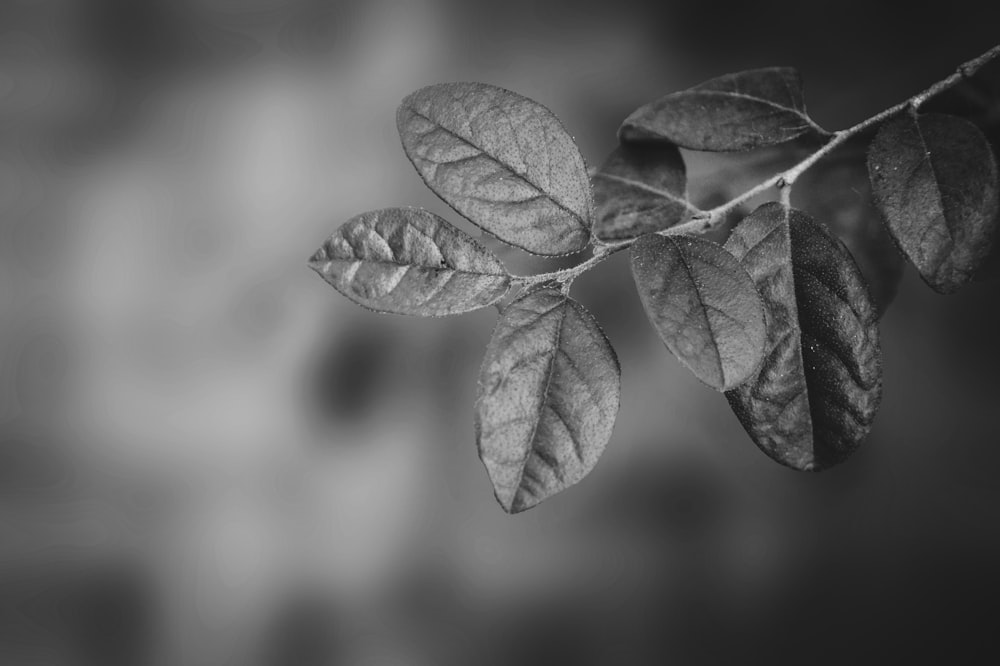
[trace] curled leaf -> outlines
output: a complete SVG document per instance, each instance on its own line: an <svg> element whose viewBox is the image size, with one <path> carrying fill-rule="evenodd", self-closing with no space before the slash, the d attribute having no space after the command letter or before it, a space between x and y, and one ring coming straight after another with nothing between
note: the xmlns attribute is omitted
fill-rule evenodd
<svg viewBox="0 0 1000 666"><path fill-rule="evenodd" d="M632 273L638 293L651 323L668 349L703 382L718 390L728 390L744 382L760 364L765 342L765 324L763 304L750 276L733 255L713 242L686 236L662 236L651 234L642 237L631 246Z"/></svg>
<svg viewBox="0 0 1000 666"><path fill-rule="evenodd" d="M391 208L359 214L342 225L309 260L310 266L343 295L362 306L381 312L428 316L440 316L461 313L487 306L500 300L510 287L510 276L494 254L467 235L429 211L413 208Z"/></svg>
<svg viewBox="0 0 1000 666"><path fill-rule="evenodd" d="M684 162L676 146L664 143L621 144L592 178L596 212L594 235L601 240L609 241L633 238L673 226L684 220L694 208L686 199L686 175Z"/></svg>
<svg viewBox="0 0 1000 666"><path fill-rule="evenodd" d="M539 255L559 255L578 251L586 247L593 218L593 205L587 169L576 145L556 117L542 105L505 89L480 83L450 83L426 87L407 96L397 111L397 124L404 150L427 185L458 212L502 241Z"/></svg>
<svg viewBox="0 0 1000 666"><path fill-rule="evenodd" d="M904 113L886 122L880 129L870 147L868 166L875 202L883 214L893 238L929 286L941 293L951 293L970 281L989 254L998 218L998 177L996 161L984 135L976 126L961 118L944 114L924 114Z"/></svg>
<svg viewBox="0 0 1000 666"><path fill-rule="evenodd" d="M479 454L489 474L499 503L509 513L521 512L581 480L593 468L609 440L620 403L620 369L614 350L593 318L583 307L556 289L536 290L512 302L504 311L489 344L480 375L475 424Z"/></svg>
<svg viewBox="0 0 1000 666"><path fill-rule="evenodd" d="M759 207L738 225L725 245L750 272L768 308L768 328L764 362L750 381L726 394L733 411L758 447L775 461L799 470L820 470L845 460L868 433L881 400L881 357L876 312L859 269L843 244L803 212L770 202Z"/></svg>
<svg viewBox="0 0 1000 666"><path fill-rule="evenodd" d="M684 148L707 151L743 151L787 142L805 134L828 136L827 132L815 124L806 114L801 79L796 69L784 67L771 67L724 75L707 81L692 88L667 95L636 110L622 124L618 134L623 141L664 140Z"/></svg>

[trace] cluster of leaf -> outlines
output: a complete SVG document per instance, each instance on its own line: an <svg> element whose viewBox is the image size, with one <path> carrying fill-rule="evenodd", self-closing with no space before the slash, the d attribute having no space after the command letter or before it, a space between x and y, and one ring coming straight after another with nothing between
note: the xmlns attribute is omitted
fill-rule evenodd
<svg viewBox="0 0 1000 666"><path fill-rule="evenodd" d="M511 91L475 82L425 87L404 99L396 118L405 152L427 185L458 213L500 240L533 254L551 256L580 252L591 245L597 258L628 247L635 287L652 325L668 349L705 384L722 392L753 441L773 460L801 470L819 470L844 460L868 433L881 399L881 361L877 309L861 271L844 242L805 212L777 202L764 204L742 219L723 245L672 228L709 215L688 202L685 166L680 150L743 151L781 144L806 135L824 142L834 137L807 117L798 73L788 68L770 68L723 76L640 107L620 126L618 147L592 178L573 140L550 110ZM442 317L496 304L501 313L480 372L475 422L478 448L502 507L511 513L529 508L589 474L609 441L620 402L620 369L614 350L593 317L567 294L574 272L548 279L512 276L491 251L443 219L423 209L395 208L362 213L342 225L310 259L310 265L344 296L373 311ZM988 252L998 211L996 162L978 128L955 116L914 112L899 113L882 125L867 154L873 198L895 242L932 288L949 293L969 280ZM505 306L500 300L519 287L517 295Z"/></svg>

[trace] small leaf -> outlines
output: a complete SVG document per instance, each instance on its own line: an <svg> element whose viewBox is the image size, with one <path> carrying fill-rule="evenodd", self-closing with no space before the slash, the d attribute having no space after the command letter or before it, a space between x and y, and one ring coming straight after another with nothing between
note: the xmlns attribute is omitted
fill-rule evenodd
<svg viewBox="0 0 1000 666"><path fill-rule="evenodd" d="M707 151L743 151L783 143L805 134L828 136L827 132L815 124L806 113L800 76L794 68L774 67L729 74L712 79L689 89L667 95L636 110L624 122L619 131L622 141L665 140L684 148Z"/></svg>
<svg viewBox="0 0 1000 666"><path fill-rule="evenodd" d="M381 312L428 316L441 316L465 312L490 305L501 299L509 288L510 278L503 265L489 250L439 217L425 210L413 208L391 208L359 214L342 225L309 260L310 266L343 295L362 306Z"/></svg>
<svg viewBox="0 0 1000 666"><path fill-rule="evenodd" d="M744 382L760 364L765 340L765 321L762 301L748 273L730 253L713 242L686 236L665 237L653 234L642 237L631 246L632 271L637 290L650 321L669 350L703 382L718 390L727 390Z"/></svg>
<svg viewBox="0 0 1000 666"><path fill-rule="evenodd" d="M694 209L685 198L686 182L685 165L678 149L673 145L662 143L645 143L641 144L623 144L616 149L592 179L596 212L594 234L599 240L611 241L633 238L674 226L687 218Z"/></svg>
<svg viewBox="0 0 1000 666"><path fill-rule="evenodd" d="M521 512L581 480L592 469L608 443L619 407L620 387L620 367L612 347L591 315L580 305L556 289L548 288L532 292L512 302L504 311L489 344L480 375L475 424L479 454L489 474L499 503L509 513Z"/></svg>
<svg viewBox="0 0 1000 666"><path fill-rule="evenodd" d="M558 255L576 252L586 247L593 218L593 204L586 166L572 138L548 109L533 101L509 91L482 83L448 83L423 88L406 97L397 112L397 123L404 150L427 185L458 212L502 241L539 255Z"/></svg>
<svg viewBox="0 0 1000 666"><path fill-rule="evenodd" d="M983 134L976 126L961 118L943 114L916 115L905 113L883 124L876 136L869 151L868 166L875 200L895 241L917 269L926 283L940 293L951 293L970 281L989 253L996 226L998 211L998 176L995 158Z"/></svg>
<svg viewBox="0 0 1000 666"><path fill-rule="evenodd" d="M804 213L772 202L758 208L739 224L725 245L750 272L768 307L768 331L764 363L751 380L726 395L741 424L761 450L776 461L796 469L817 471L846 460L869 431L881 398L881 360L877 316L860 271L843 244Z"/></svg>
<svg viewBox="0 0 1000 666"><path fill-rule="evenodd" d="M802 174L796 182L792 201L815 218L823 220L826 227L844 243L864 276L880 318L895 298L905 263L904 258L889 234L881 214L872 202L871 187L865 164L864 150L866 143L848 146L837 155L826 158Z"/></svg>

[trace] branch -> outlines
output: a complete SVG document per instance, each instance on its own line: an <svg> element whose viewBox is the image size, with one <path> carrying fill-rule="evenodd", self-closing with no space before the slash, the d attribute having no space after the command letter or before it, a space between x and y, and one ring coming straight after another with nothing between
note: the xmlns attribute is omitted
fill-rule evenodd
<svg viewBox="0 0 1000 666"><path fill-rule="evenodd" d="M790 204L791 189L796 180L814 164L850 139L895 116L906 111L915 111L931 98L951 88L973 75L984 66L1000 55L1000 43L981 55L958 66L954 73L910 98L848 128L831 134L828 142L800 162L786 170L776 174L725 203L709 210L696 213L688 222L657 232L665 236L707 232L719 225L727 215L744 203L773 188L779 189L781 202L786 206ZM595 252L591 258L571 268L533 276L515 277L515 282L527 286L549 281L568 283L612 254L629 247L636 239L607 243L595 239Z"/></svg>
<svg viewBox="0 0 1000 666"><path fill-rule="evenodd" d="M562 270L530 276L513 276L514 282L525 287L533 286L541 283L553 281L568 283L584 272L601 262L612 254L631 245L634 239L629 239L628 241L614 245L596 245L593 255L587 260L575 266Z"/></svg>

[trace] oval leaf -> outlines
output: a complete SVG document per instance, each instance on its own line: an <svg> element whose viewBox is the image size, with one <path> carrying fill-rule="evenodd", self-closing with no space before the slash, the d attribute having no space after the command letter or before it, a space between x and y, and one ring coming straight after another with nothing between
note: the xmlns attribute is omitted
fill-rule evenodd
<svg viewBox="0 0 1000 666"><path fill-rule="evenodd" d="M309 260L310 266L343 295L363 306L381 312L429 316L440 316L461 313L490 305L503 297L510 285L510 276L496 256L473 239L434 214L417 208L392 208L364 213L351 219L339 228Z"/></svg>
<svg viewBox="0 0 1000 666"><path fill-rule="evenodd" d="M640 144L623 144L616 149L592 179L596 214L594 234L600 240L611 241L633 238L674 226L687 218L694 209L686 199L686 171L680 152L675 146L663 143L644 143Z"/></svg>
<svg viewBox="0 0 1000 666"><path fill-rule="evenodd" d="M884 216L891 235L928 285L940 293L951 293L970 281L989 253L997 221L998 209L998 178L995 158L983 134L976 126L961 118L944 114L917 115L905 113L883 124L876 136L869 151L868 166L875 201Z"/></svg>
<svg viewBox="0 0 1000 666"><path fill-rule="evenodd" d="M557 289L536 290L514 301L506 308L492 336L480 374L475 426L479 453L494 486L499 503L509 513L521 512L581 480L594 466L608 443L619 407L620 387L620 366L611 345L591 315L584 308Z"/></svg>
<svg viewBox="0 0 1000 666"><path fill-rule="evenodd" d="M868 433L881 398L881 360L877 315L860 271L844 245L804 213L773 202L757 209L736 227L726 246L750 272L768 308L768 331L764 364L750 381L726 394L731 407L757 446L773 460L799 470L820 470L845 460Z"/></svg>
<svg viewBox="0 0 1000 666"><path fill-rule="evenodd" d="M642 237L631 246L631 262L634 281L648 318L669 350L703 382L718 390L727 390L744 382L760 364L765 343L765 320L762 300L748 273L730 253L715 243L693 237L648 235Z"/></svg>
<svg viewBox="0 0 1000 666"><path fill-rule="evenodd" d="M729 74L709 80L690 89L670 94L639 108L625 120L619 131L622 141L665 140L684 148L707 151L742 151L783 143L805 134L828 136L827 132L815 124L806 113L800 76L794 68L774 67Z"/></svg>
<svg viewBox="0 0 1000 666"><path fill-rule="evenodd" d="M574 141L551 112L540 104L504 89L479 83L451 83L426 87L406 97L397 112L397 123L404 150L427 185L455 210L502 241L539 255L560 255L582 250L587 244L594 212L587 169Z"/></svg>

